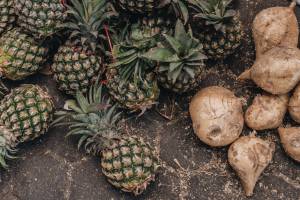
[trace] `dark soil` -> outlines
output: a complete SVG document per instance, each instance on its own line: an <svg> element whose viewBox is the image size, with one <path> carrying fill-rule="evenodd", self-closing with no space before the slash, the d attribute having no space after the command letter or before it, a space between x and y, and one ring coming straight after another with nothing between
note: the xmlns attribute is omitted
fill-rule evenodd
<svg viewBox="0 0 300 200"><path fill-rule="evenodd" d="M169 120L163 117L154 109L139 118L134 117L129 120L132 129L142 135L155 146L162 160L162 167L155 182L150 185L147 191L138 197L121 192L110 185L102 174L100 168L100 159L88 156L82 150L78 151L75 140L65 139L66 129L61 128L51 129L47 135L35 141L20 146L20 159L9 162L11 168L7 171L0 170L0 200L94 200L127 199L168 200L185 199L189 200L212 199L236 199L275 200L279 199L290 200L300 200L300 164L293 161L284 153L276 130L259 132L259 136L267 138L276 142L276 152L273 160L262 175L257 183L253 197L247 199L243 192L240 181L227 162L227 148L216 149L210 148L197 139L191 127L191 123L188 113L188 104L190 99L195 92L190 94L179 97L163 91L161 97L160 112L164 112L164 105L174 104L173 118ZM240 12L244 27L245 35L242 46L235 55L222 62L211 63L198 89L213 85L221 85L234 91L237 95L246 99L249 104L255 95L261 92L254 84L248 83L243 85L235 81L236 77L245 69L254 64L255 52L251 32L251 24L256 14L263 9L274 6L287 6L290 2L283 0L240 0L237 6ZM35 83L45 86L55 98L57 108L61 108L66 97L56 89L55 82L49 77L39 74L24 82L29 83ZM287 115L285 125L294 124ZM247 135L252 131L245 127L243 134ZM300 8L297 13L300 20Z"/></svg>

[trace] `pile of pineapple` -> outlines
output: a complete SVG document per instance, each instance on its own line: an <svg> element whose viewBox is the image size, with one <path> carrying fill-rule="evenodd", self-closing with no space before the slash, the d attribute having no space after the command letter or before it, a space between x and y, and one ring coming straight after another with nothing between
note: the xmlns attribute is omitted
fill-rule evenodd
<svg viewBox="0 0 300 200"><path fill-rule="evenodd" d="M75 98L66 102L64 110L54 113L54 104L46 89L36 85L23 85L8 92L4 86L1 90L0 117L0 166L7 167L6 159L14 158L18 144L34 139L48 131L51 121L53 126L64 125L69 126L68 136L79 135L79 146L84 146L88 153L102 158L101 163L102 171L110 183L123 191L141 194L155 177L159 164L159 159L152 147L139 136L127 133L122 120L126 117L119 112L120 108L136 112L143 112L157 103L160 93L160 87L181 94L196 88L204 70L206 59L224 59L235 51L240 44L243 33L238 14L232 7L232 0L93 0L0 0L0 69L1 79L22 80L42 70L46 62L51 63L51 72L59 90ZM56 50L55 43L58 39L60 46Z"/></svg>

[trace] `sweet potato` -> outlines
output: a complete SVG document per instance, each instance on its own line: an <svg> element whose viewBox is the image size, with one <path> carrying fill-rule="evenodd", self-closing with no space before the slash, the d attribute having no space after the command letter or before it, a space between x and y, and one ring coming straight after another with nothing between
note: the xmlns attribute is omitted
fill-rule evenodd
<svg viewBox="0 0 300 200"><path fill-rule="evenodd" d="M237 173L240 178L246 194L246 196L252 196L255 185L259 177L264 170L269 164L272 160L275 149L274 143L271 143L258 138L253 134L249 136L244 136L240 138L231 145L228 151L228 158L229 162L232 167Z"/></svg>
<svg viewBox="0 0 300 200"><path fill-rule="evenodd" d="M189 109L193 123L193 127L196 134L200 139L200 140L209 145L214 147L218 147L225 146L230 144L238 138L242 131L244 123L243 113L242 106L242 101L234 95L234 93L227 89L216 86L208 87L198 92L193 98L190 105Z"/></svg>
<svg viewBox="0 0 300 200"><path fill-rule="evenodd" d="M297 19L294 11L296 3L294 2L288 7L274 7L266 9L262 11L256 16L254 21L252 30L256 48L256 55L258 59L261 56L266 52L271 49L277 46L282 46L297 47L298 42L298 38L299 32Z"/></svg>
<svg viewBox="0 0 300 200"><path fill-rule="evenodd" d="M289 98L288 95L282 95L276 96L278 95L263 94L265 95L260 95L256 96L252 104L247 110L245 114L245 121L248 126L249 127L255 130L262 130L278 128L282 123L284 117L287 110Z"/></svg>
<svg viewBox="0 0 300 200"><path fill-rule="evenodd" d="M291 116L293 120L294 120L299 123L300 123L300 83L295 90L294 93L289 102L288 109Z"/></svg>
<svg viewBox="0 0 300 200"><path fill-rule="evenodd" d="M251 68L240 75L239 78L240 80L251 79L260 87L264 90L272 94L276 95L285 94L289 92L296 86L300 79L300 50L296 48L292 47L284 47L280 46L272 49L265 53L263 56L259 57Z"/></svg>
<svg viewBox="0 0 300 200"><path fill-rule="evenodd" d="M286 152L290 157L299 162L300 162L300 127L298 127L282 128L282 127L278 129L278 131L280 136L281 142Z"/></svg>

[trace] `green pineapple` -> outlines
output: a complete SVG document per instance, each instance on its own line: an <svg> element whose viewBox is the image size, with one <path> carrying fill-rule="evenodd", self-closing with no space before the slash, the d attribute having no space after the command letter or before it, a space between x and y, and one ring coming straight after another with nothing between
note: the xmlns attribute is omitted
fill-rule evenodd
<svg viewBox="0 0 300 200"><path fill-rule="evenodd" d="M135 111L144 111L149 108L151 108L158 98L160 93L154 73L155 63L143 58L141 55L156 45L156 38L157 34L153 35L151 28L147 27L142 27L136 24L131 27L131 31L126 35L124 39L120 39L121 41L117 41L118 44L114 45L112 55L114 61L109 67L106 74L108 82L107 86L112 97L123 107Z"/></svg>
<svg viewBox="0 0 300 200"><path fill-rule="evenodd" d="M14 24L16 20L16 18L13 6L13 2L10 0L0 0L0 35L4 32L13 28Z"/></svg>
<svg viewBox="0 0 300 200"><path fill-rule="evenodd" d="M77 90L81 90L82 92L86 92L89 86L99 75L103 73L104 69L102 65L102 58L104 55L104 47L101 43L101 38L105 37L98 32L102 27L108 18L117 14L110 10L108 12L108 6L112 6L105 0L88 0L84 1L80 0L70 0L73 6L67 6L69 17L69 21L62 25L71 33L70 37L66 43L60 47L54 58L52 69L56 81L60 90L64 91L68 94L75 95ZM85 8L87 12L80 12Z"/></svg>
<svg viewBox="0 0 300 200"><path fill-rule="evenodd" d="M176 25L174 37L169 35L165 34L163 40L158 47L152 49L142 56L148 59L157 61L159 62L158 69L158 80L160 85L165 88L173 91L179 93L183 93L193 89L197 86L198 81L200 80L203 69L205 65L203 61L208 58L202 53L202 45L192 35L191 31L187 33L184 26L180 20L178 20Z"/></svg>
<svg viewBox="0 0 300 200"><path fill-rule="evenodd" d="M41 44L37 42L32 38L26 34L22 33L20 29L16 28L5 33L0 39L0 69L1 75L8 79L15 80L20 80L25 78L37 72L45 61L48 53L48 49Z"/></svg>
<svg viewBox="0 0 300 200"><path fill-rule="evenodd" d="M9 0L14 2L15 12L18 17L18 25L24 29L27 33L31 34L37 38L43 38L51 36L57 32L61 29L60 25L63 23L66 18L65 8L63 4L64 0Z"/></svg>
<svg viewBox="0 0 300 200"><path fill-rule="evenodd" d="M155 175L159 166L158 163L158 158L153 148L140 137L134 135L130 135L124 132L124 127L120 120L121 113L117 113L116 106L111 106L110 100L102 96L102 86L95 85L89 89L89 94L85 97L78 91L76 96L76 100L67 101L65 107L68 111L61 111L57 112L58 119L54 121L54 125L68 125L70 129L68 136L80 136L78 146L84 146L86 151L91 154L97 156L101 156L101 165L103 173L111 184L125 192L131 192L137 195L143 192L151 181L155 179Z"/></svg>
<svg viewBox="0 0 300 200"><path fill-rule="evenodd" d="M0 166L7 167L5 159L9 158L13 158L13 154L17 151L15 149L18 144L32 140L42 135L48 130L49 124L52 120L53 117L54 105L50 96L45 90L40 87L36 85L23 85L19 87L11 90L12 91L1 100L0 111Z"/></svg>
<svg viewBox="0 0 300 200"><path fill-rule="evenodd" d="M236 11L230 8L231 0L188 0L190 4L192 11L192 19L194 27L195 35L202 43L206 54L209 58L214 59L223 59L234 52L240 45L243 34L242 25L240 20Z"/></svg>

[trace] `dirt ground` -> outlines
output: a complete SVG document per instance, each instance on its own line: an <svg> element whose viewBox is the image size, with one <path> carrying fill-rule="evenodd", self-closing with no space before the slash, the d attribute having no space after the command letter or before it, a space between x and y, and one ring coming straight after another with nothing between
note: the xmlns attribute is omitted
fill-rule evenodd
<svg viewBox="0 0 300 200"><path fill-rule="evenodd" d="M160 112L164 112L164 105L173 103L174 107L173 119L169 120L163 117L154 109L139 118L133 117L129 120L132 129L142 135L156 147L162 161L162 166L155 183L151 184L146 192L138 197L118 191L107 182L101 172L99 165L101 159L88 156L82 150L78 151L74 140L65 139L66 129L51 129L47 135L35 141L20 146L20 159L9 162L11 168L7 171L0 170L0 200L117 200L121 199L174 200L180 199L191 200L220 200L224 199L229 200L247 199L260 200L275 200L279 199L290 200L300 200L300 164L295 162L286 156L280 144L277 132L273 131L258 132L258 135L276 142L276 150L274 158L257 183L253 197L249 198L245 197L239 180L227 162L227 148L215 149L210 148L197 139L193 132L188 112L188 102L195 92L180 97L163 91L161 97ZM201 83L198 89L213 85L222 85L234 91L237 95L246 99L249 104L255 95L262 92L249 82L243 85L235 81L236 77L245 69L251 66L255 57L254 46L250 30L252 22L256 14L264 8L281 5L286 6L290 2L283 0L239 0L238 6L246 33L241 47L237 54L222 62L210 63ZM55 88L55 82L49 77L37 75L22 83L35 83L48 87L51 93L55 98L57 108L61 108L66 97ZM287 115L284 125L295 125ZM252 131L245 128L242 134L247 135ZM300 20L300 11L298 7L297 13Z"/></svg>

